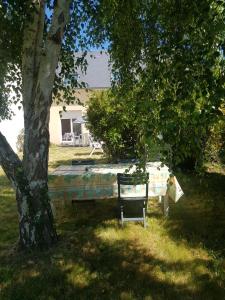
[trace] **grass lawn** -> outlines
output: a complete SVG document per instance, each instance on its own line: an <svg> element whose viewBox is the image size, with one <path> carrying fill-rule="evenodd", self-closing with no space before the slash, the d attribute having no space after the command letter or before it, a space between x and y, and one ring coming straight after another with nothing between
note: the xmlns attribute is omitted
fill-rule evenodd
<svg viewBox="0 0 225 300"><path fill-rule="evenodd" d="M151 199L148 214L148 228L144 229L141 224L129 223L122 229L119 225L116 216L116 200L100 200L95 203L75 204L68 203L64 206L58 207L56 222L57 230L59 234L59 242L55 247L47 251L31 253L18 253L15 247L18 235L18 221L16 209L15 195L8 181L0 169L0 299L24 300L33 299L60 299L148 299L206 299L225 300L225 173L223 167L216 172L212 169L201 178L192 174L176 174L186 195L175 204L171 204L170 217L165 219L156 199ZM50 148L50 159L49 164L50 170L61 164L69 164L71 159L82 158L88 158L89 149L75 148L62 148L54 146ZM99 154L93 158L101 158Z"/></svg>

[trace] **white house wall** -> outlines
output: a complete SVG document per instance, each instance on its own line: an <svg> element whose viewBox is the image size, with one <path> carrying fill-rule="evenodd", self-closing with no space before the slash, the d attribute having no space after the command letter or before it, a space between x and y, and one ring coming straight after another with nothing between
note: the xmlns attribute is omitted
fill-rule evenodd
<svg viewBox="0 0 225 300"><path fill-rule="evenodd" d="M63 106L53 106L51 107L50 116L49 130L50 134L50 142L53 144L60 145L62 140L61 127L61 119L60 115L62 115L62 118L73 118L77 116L77 117L83 114L85 114L86 110L84 106L76 105L69 105L71 106L66 106L66 111L64 114L62 107Z"/></svg>

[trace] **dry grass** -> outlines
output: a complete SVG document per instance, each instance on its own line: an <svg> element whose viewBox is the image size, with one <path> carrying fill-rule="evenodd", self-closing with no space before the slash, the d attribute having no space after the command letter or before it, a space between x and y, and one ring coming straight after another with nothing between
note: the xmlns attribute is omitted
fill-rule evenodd
<svg viewBox="0 0 225 300"><path fill-rule="evenodd" d="M60 237L59 242L54 248L48 251L31 253L19 253L13 248L16 244L18 223L14 193L4 175L0 173L0 182L0 299L26 300L31 299L143 299L225 299L225 200L224 174L218 173L208 173L201 178L193 174L176 174L185 192L185 196L177 203L171 205L170 218L165 219L156 200L151 198L148 216L148 227L146 231L140 224L128 223L123 230L117 220L116 200L100 200L95 203L74 205L68 203L64 206L60 205L57 212L56 226ZM50 170L60 164L69 164L72 158L87 158L90 149L72 148L61 148L53 146L50 150ZM96 154L96 158L102 158Z"/></svg>
<svg viewBox="0 0 225 300"><path fill-rule="evenodd" d="M99 151L98 153L97 149L91 157L89 155L91 151L91 148L87 147L60 147L53 145L52 145L49 150L49 170L50 172L58 166L61 165L69 165L71 164L71 160L82 159L92 159L96 160L101 161L105 160L103 155Z"/></svg>

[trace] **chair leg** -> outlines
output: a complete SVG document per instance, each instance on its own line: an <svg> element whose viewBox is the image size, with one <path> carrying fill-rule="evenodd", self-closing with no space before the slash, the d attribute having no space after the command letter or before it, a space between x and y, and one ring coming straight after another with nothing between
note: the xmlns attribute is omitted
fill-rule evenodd
<svg viewBox="0 0 225 300"><path fill-rule="evenodd" d="M163 198L164 213L164 216L167 217L169 216L169 204L168 197L166 194Z"/></svg>
<svg viewBox="0 0 225 300"><path fill-rule="evenodd" d="M89 157L91 157L95 150L95 149L94 147L89 155Z"/></svg>
<svg viewBox="0 0 225 300"><path fill-rule="evenodd" d="M123 228L123 222L124 224L123 217L123 208L121 206L121 224Z"/></svg>

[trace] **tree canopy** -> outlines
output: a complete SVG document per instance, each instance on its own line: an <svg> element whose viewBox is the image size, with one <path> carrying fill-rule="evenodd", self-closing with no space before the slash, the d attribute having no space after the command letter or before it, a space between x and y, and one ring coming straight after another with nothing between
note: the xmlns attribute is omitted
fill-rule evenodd
<svg viewBox="0 0 225 300"><path fill-rule="evenodd" d="M224 1L207 0L201 1L194 0L136 1L103 1L91 2L89 8L96 20L96 30L103 26L106 39L110 41L109 49L112 59L114 74L114 93L123 101L133 100L138 111L139 121L142 126L143 139L147 144L150 138L156 137L159 133L163 134L164 141L170 144L173 150L173 160L178 163L186 159L191 159L201 161L205 141L211 126L221 115L221 106L224 101L224 91L225 67L224 63L225 19L225 6Z"/></svg>

